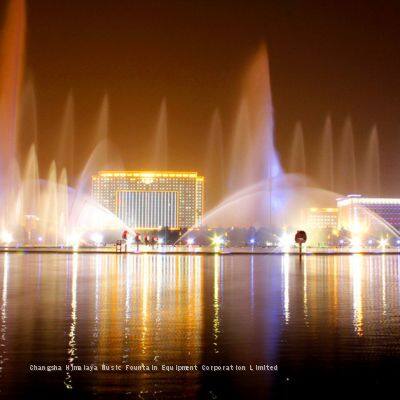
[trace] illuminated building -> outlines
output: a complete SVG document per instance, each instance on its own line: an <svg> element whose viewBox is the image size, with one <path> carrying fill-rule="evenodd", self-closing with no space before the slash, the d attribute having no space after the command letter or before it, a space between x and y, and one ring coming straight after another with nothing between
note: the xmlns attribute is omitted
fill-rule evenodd
<svg viewBox="0 0 400 400"><path fill-rule="evenodd" d="M337 199L338 215L338 223L340 227L355 233L371 232L384 233L390 232L397 235L400 230L400 199L396 198L370 198L359 195L350 195L346 197Z"/></svg>
<svg viewBox="0 0 400 400"><path fill-rule="evenodd" d="M204 195L204 178L193 172L162 172L118 171L101 171L92 177L92 196L103 206L114 213L129 226L136 229L155 229L167 226L171 228L200 226L203 213Z"/></svg>
<svg viewBox="0 0 400 400"><path fill-rule="evenodd" d="M338 208L308 208L306 211L306 224L309 229L332 229L337 228L338 224Z"/></svg>

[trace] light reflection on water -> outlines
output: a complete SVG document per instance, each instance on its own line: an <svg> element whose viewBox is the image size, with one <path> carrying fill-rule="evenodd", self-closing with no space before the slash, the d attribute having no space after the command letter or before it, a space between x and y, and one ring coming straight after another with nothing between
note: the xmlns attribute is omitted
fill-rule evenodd
<svg viewBox="0 0 400 400"><path fill-rule="evenodd" d="M2 287L1 304L1 309L0 313L1 317L0 332L0 379L2 378L3 372L4 367L7 359L6 343L7 333L7 310L8 288L9 260L9 254L4 254L3 267Z"/></svg>
<svg viewBox="0 0 400 400"><path fill-rule="evenodd" d="M399 258L395 256L370 256L304 257L302 261L290 256L237 256L109 255L1 254L0 360L0 386L2 395L16 395L25 387L36 391L43 384L53 393L71 392L74 396L94 394L124 393L128 395L167 397L178 391L188 397L244 393L248 384L279 391L289 375L304 379L298 366L312 362L322 379L331 379L333 367L349 367L358 362L359 354L364 354L363 360L376 372L385 360L400 355L400 305ZM83 373L65 370L61 375L28 371L29 364L91 365L114 364L199 364L280 364L280 373L273 375L216 376L199 372L184 374L135 372L134 377L128 373Z"/></svg>

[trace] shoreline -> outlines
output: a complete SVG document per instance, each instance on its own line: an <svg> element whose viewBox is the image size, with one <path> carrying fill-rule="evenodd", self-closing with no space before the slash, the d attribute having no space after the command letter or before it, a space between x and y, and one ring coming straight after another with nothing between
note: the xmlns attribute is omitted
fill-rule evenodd
<svg viewBox="0 0 400 400"><path fill-rule="evenodd" d="M248 255L259 256L257 255L282 256L286 255L299 257L299 251L276 251L232 249L228 249L215 251L207 248L203 249L199 248L196 250L183 250L178 248L169 250L146 249L138 251L134 250L130 250L121 252L109 247L110 248L85 247L76 249L70 248L48 247L0 247L0 253L33 254L103 254L108 255L112 254L119 255L195 255L218 255L225 256ZM400 255L400 249L376 250L338 250L328 249L326 250L309 250L302 253L302 257L311 256L335 256L358 255Z"/></svg>

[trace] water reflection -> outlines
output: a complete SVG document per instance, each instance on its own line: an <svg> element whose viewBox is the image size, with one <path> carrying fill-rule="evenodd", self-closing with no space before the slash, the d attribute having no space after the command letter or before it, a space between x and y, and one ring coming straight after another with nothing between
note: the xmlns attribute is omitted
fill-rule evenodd
<svg viewBox="0 0 400 400"><path fill-rule="evenodd" d="M123 388L124 392L152 396L159 392L173 394L178 381L175 374L136 372L133 380L130 374L109 374L100 371L89 375L74 371L64 371L61 380L51 375L35 375L26 370L26 363L72 365L94 364L151 365L175 364L280 362L286 365L301 365L312 352L325 362L351 358L356 350L378 355L399 353L400 334L398 328L400 305L399 257L395 256L372 256L304 257L302 261L290 256L236 256L106 255L23 255L1 254L0 363L1 388L10 394L16 380L34 385L50 384L73 393L81 389L101 393ZM197 395L204 384L201 372L179 375L179 386L184 386L187 398ZM264 378L262 385L273 381Z"/></svg>
<svg viewBox="0 0 400 400"><path fill-rule="evenodd" d="M383 314L386 315L387 311L386 292L386 268L384 268L381 273L382 277L381 283L382 287L382 302ZM384 265L386 264L385 259L385 255L381 255L382 259L381 264Z"/></svg>
<svg viewBox="0 0 400 400"><path fill-rule="evenodd" d="M0 329L0 383L2 378L3 372L4 367L7 360L6 344L7 336L7 307L8 285L8 278L10 263L10 257L9 253L4 255L3 266L2 293L1 298L1 305L0 314L1 318ZM0 393L1 391L1 384L0 386Z"/></svg>
<svg viewBox="0 0 400 400"><path fill-rule="evenodd" d="M358 336L363 336L363 310L362 277L362 265L361 267L362 260L362 256L358 254L350 255L350 270L352 286L353 294L353 321L354 329Z"/></svg>
<svg viewBox="0 0 400 400"><path fill-rule="evenodd" d="M282 263L283 285L283 295L284 299L283 303L285 322L287 324L289 323L290 315L290 282L289 278L290 270L289 272L290 266L290 257L288 254L284 254L282 258Z"/></svg>
<svg viewBox="0 0 400 400"><path fill-rule="evenodd" d="M220 298L219 299L220 293L220 285L221 263L223 262L223 258L216 254L214 257L214 275L213 298L214 316L213 321L213 331L214 341L213 343L214 347L214 351L216 354L219 352L218 347L218 341L220 330Z"/></svg>
<svg viewBox="0 0 400 400"><path fill-rule="evenodd" d="M76 339L77 310L77 286L78 264L78 254L74 253L72 256L72 264L71 287L71 310L70 319L71 319L69 331L68 352L68 359L67 361L69 368L73 369L74 362L77 358ZM67 370L66 373L66 377L64 383L67 389L73 389L71 372Z"/></svg>
<svg viewBox="0 0 400 400"><path fill-rule="evenodd" d="M304 320L307 326L308 324L308 297L307 293L308 289L307 284L307 269L308 271L307 263L308 259L306 256L302 261L303 281L303 300Z"/></svg>

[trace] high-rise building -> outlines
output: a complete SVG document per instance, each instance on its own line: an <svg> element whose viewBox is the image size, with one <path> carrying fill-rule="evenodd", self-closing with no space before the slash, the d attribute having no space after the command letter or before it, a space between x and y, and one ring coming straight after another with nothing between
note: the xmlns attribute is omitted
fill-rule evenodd
<svg viewBox="0 0 400 400"><path fill-rule="evenodd" d="M202 220L204 203L204 177L200 176L194 172L172 172L168 171L152 172L130 171L100 171L92 177L92 196L103 206L114 213L129 226L136 229L155 229L167 226L171 228L175 228L199 226Z"/></svg>
<svg viewBox="0 0 400 400"><path fill-rule="evenodd" d="M338 221L339 227L354 232L368 232L386 233L391 232L397 236L400 231L400 199L396 198L375 198L363 197L360 195L350 195L346 197L337 199L337 206L339 211L338 216Z"/></svg>

